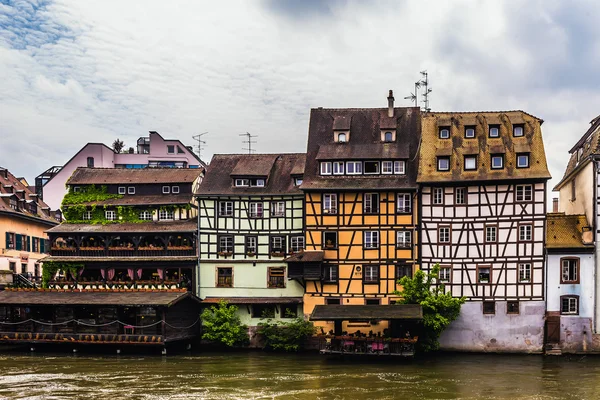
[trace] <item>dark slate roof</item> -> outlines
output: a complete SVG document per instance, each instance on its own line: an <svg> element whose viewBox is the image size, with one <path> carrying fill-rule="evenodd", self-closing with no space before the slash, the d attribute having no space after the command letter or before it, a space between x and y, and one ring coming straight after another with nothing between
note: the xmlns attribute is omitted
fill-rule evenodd
<svg viewBox="0 0 600 400"><path fill-rule="evenodd" d="M292 255L284 260L284 262L292 263L297 262L322 262L324 258L324 251L304 251L299 253Z"/></svg>
<svg viewBox="0 0 600 400"><path fill-rule="evenodd" d="M49 225L56 225L59 223L54 218L47 214L50 209L48 205L38 198L36 194L27 186L5 168L0 167L0 212L6 214L12 215L16 217L22 217ZM14 198L21 207L17 211L10 207L10 198ZM37 203L36 212L32 212L25 204L29 204L33 202ZM25 201L18 201L21 199Z"/></svg>
<svg viewBox="0 0 600 400"><path fill-rule="evenodd" d="M563 213L547 213L546 249L594 249L593 241L593 233L587 222L586 215L566 215ZM587 234L589 240L585 241Z"/></svg>
<svg viewBox="0 0 600 400"><path fill-rule="evenodd" d="M299 194L303 193L294 184L293 176L302 175L305 158L305 154L299 153L289 153L287 154L220 154L214 155L207 169L206 174L197 191L197 195L201 196L212 195L240 195L263 194ZM241 176L252 177L267 177L265 187L233 187L233 178Z"/></svg>
<svg viewBox="0 0 600 400"><path fill-rule="evenodd" d="M162 195L129 195L118 198L100 201L94 201L86 203L80 203L84 205L109 205L113 206L134 205L148 206L153 205L178 205L191 203L192 199L192 194L164 194Z"/></svg>
<svg viewBox="0 0 600 400"><path fill-rule="evenodd" d="M172 292L168 291L156 292L50 292L0 291L0 305L8 304L29 305L110 305L133 306L171 306L188 297L198 301L198 298L188 292Z"/></svg>
<svg viewBox="0 0 600 400"><path fill-rule="evenodd" d="M308 143L304 179L301 190L328 190L332 189L353 190L416 188L417 162L421 118L419 108L410 107L408 108L394 108L394 118L388 118L388 108L340 109L311 109ZM345 159L398 159L406 161L406 175L364 175L342 176L320 176L319 161L326 159L336 160ZM381 130L396 128L396 141L392 143L382 143L381 138ZM335 143L334 138L334 130L350 130L347 143Z"/></svg>
<svg viewBox="0 0 600 400"><path fill-rule="evenodd" d="M158 232L195 232L197 229L197 220L181 220L179 221L164 221L156 222L156 221L140 223L114 223L102 225L103 224L72 224L64 223L48 230L49 233L108 233L131 232L135 233Z"/></svg>
<svg viewBox="0 0 600 400"><path fill-rule="evenodd" d="M361 320L382 320L405 319L423 319L423 314L421 305L406 304L408 305L316 305L310 317L310 321L319 321L340 320L344 321Z"/></svg>
<svg viewBox="0 0 600 400"><path fill-rule="evenodd" d="M146 168L138 169L116 168L89 168L79 167L73 173L71 177L67 180L67 185L85 185L92 184L96 185L117 184L131 184L178 183L193 183L202 173L204 169L198 168Z"/></svg>
<svg viewBox="0 0 600 400"><path fill-rule="evenodd" d="M230 304L299 304L303 302L303 297L207 297L201 302L210 304L219 303L222 299Z"/></svg>

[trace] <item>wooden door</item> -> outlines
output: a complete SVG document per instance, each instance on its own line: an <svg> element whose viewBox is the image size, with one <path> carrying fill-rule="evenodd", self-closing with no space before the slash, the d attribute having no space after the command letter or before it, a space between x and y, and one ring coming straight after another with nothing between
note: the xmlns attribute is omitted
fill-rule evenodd
<svg viewBox="0 0 600 400"><path fill-rule="evenodd" d="M549 344L560 343L560 316L548 316L546 320L546 343Z"/></svg>

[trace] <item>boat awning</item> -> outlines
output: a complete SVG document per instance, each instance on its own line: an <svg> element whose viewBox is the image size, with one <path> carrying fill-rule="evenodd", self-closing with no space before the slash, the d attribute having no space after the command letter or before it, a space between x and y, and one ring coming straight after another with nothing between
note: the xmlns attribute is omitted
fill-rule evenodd
<svg viewBox="0 0 600 400"><path fill-rule="evenodd" d="M302 297L207 297L201 302L211 304L218 303L223 300L230 304L298 304L302 303L303 299Z"/></svg>
<svg viewBox="0 0 600 400"><path fill-rule="evenodd" d="M411 319L418 320L423 319L422 309L421 305L404 304L402 305L316 305L310 317L310 321L332 321L336 320L349 321L384 320L390 320Z"/></svg>
<svg viewBox="0 0 600 400"><path fill-rule="evenodd" d="M157 292L54 292L0 291L0 306L11 305L26 305L30 306L37 305L48 305L73 306L78 305L93 306L171 306L188 297L198 301L200 300L189 292L171 292L169 291Z"/></svg>

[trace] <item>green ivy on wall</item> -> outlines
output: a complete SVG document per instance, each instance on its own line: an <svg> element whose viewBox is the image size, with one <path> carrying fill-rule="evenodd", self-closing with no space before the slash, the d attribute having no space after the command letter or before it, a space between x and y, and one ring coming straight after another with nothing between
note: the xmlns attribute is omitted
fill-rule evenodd
<svg viewBox="0 0 600 400"><path fill-rule="evenodd" d="M55 276L57 272L61 271L66 276L70 275L74 277L78 276L80 270L84 268L84 265L79 263L47 261L43 262L42 271L42 287L47 288L49 283Z"/></svg>
<svg viewBox="0 0 600 400"><path fill-rule="evenodd" d="M112 194L107 193L107 187L104 185L99 187L99 188L94 185L89 186L84 188L77 192L73 192L73 188L69 188L68 193L64 197L62 202L62 206L70 206L85 203L102 201L106 200L122 198L124 195Z"/></svg>

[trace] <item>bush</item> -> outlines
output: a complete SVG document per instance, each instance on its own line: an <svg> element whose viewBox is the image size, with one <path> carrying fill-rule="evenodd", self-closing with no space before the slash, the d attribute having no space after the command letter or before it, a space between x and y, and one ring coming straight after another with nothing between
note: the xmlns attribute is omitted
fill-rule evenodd
<svg viewBox="0 0 600 400"><path fill-rule="evenodd" d="M243 325L237 313L238 307L234 305L230 305L225 301L220 301L217 305L213 306L209 309L205 309L201 314L202 326L202 339L221 344L230 347L240 347L249 344L248 330L247 326Z"/></svg>
<svg viewBox="0 0 600 400"><path fill-rule="evenodd" d="M297 317L289 322L275 322L271 319L267 319L266 322L262 322L258 324L258 332L264 339L264 345L263 349L267 350L291 352L297 352L302 348L306 339L316 333L316 329L311 321L307 321L302 317Z"/></svg>

